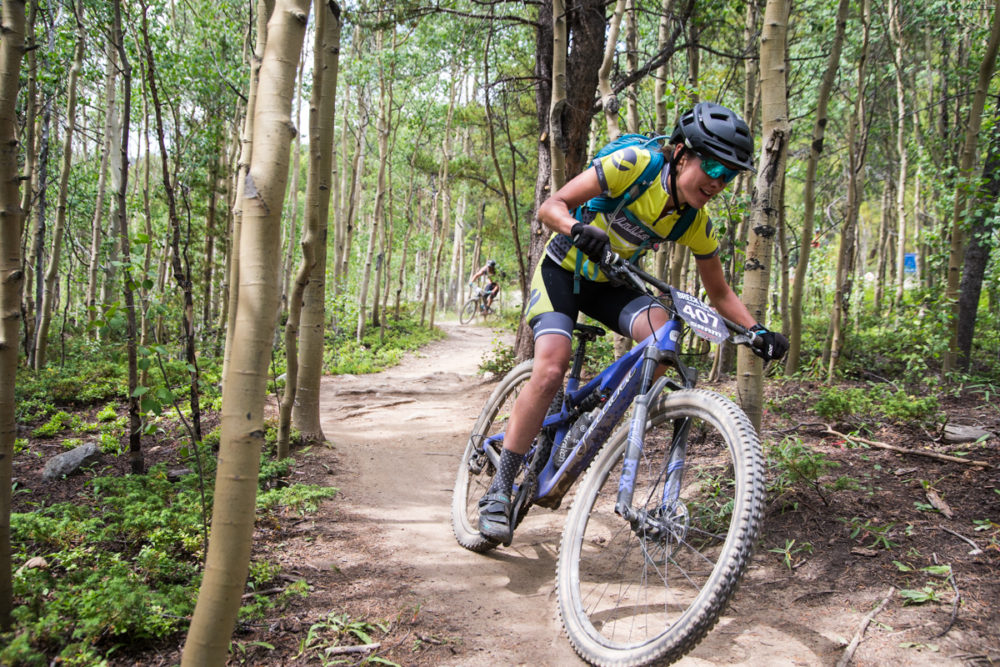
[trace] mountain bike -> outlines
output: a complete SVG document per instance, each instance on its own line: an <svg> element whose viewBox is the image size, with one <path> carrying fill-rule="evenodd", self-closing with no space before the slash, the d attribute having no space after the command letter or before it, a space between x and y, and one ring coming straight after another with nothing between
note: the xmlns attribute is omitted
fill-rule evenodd
<svg viewBox="0 0 1000 667"><path fill-rule="evenodd" d="M477 287L474 295L469 299L465 303L460 311L459 319L461 324L467 324L473 320L477 315L482 316L484 320L495 314L494 308L487 303L490 292L481 287Z"/></svg>
<svg viewBox="0 0 1000 667"><path fill-rule="evenodd" d="M751 332L725 319L707 305L619 259L605 269L610 277L650 293L649 285L661 291L657 298L671 314L666 324L586 382L582 378L587 345L606 332L598 326L575 325L576 345L568 378L553 403L515 481L512 525L518 525L533 505L555 509L586 470L569 510L560 544L556 580L560 616L572 646L583 659L594 665L634 665L677 660L693 648L716 623L748 565L761 526L764 498L764 472L760 443L751 421L736 404L716 392L695 388L697 374L679 358L679 342L687 329L716 343L726 339L739 345L760 342ZM531 360L513 368L495 388L475 423L461 459L453 495L452 524L458 543L475 552L487 552L499 544L478 534L478 499L486 492L497 469L506 426L514 400L531 373ZM674 371L656 379L656 369L661 363ZM631 405L632 417L616 431L616 427Z"/></svg>

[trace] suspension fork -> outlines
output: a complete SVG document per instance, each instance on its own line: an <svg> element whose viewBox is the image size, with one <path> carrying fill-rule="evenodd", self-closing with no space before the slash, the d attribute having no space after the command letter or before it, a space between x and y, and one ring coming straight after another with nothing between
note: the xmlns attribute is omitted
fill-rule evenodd
<svg viewBox="0 0 1000 667"><path fill-rule="evenodd" d="M638 516L632 508L632 503L639 459L642 453L650 404L660 392L651 392L657 367L665 362L674 367L680 376L681 385L671 382L666 383L674 388L692 388L696 385L697 373L682 363L673 349L661 350L651 345L646 351L643 360L641 390L634 402L634 412L630 425L615 511L627 520L634 521ZM679 498L680 488L686 456L687 438L691 425L690 417L674 420L674 432L665 469L661 473L666 475L661 505L667 507Z"/></svg>
<svg viewBox="0 0 1000 667"><path fill-rule="evenodd" d="M642 453L650 402L654 397L650 395L657 367L670 353L658 349L654 346L650 346L644 351L641 373L640 390L634 401L633 416L630 423L615 509L615 512L631 522L637 516L632 508L632 502L639 460Z"/></svg>

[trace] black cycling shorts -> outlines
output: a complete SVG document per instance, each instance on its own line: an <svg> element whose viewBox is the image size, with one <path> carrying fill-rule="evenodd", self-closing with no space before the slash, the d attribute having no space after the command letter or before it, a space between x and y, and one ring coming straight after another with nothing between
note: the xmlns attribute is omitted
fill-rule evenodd
<svg viewBox="0 0 1000 667"><path fill-rule="evenodd" d="M574 273L563 268L546 255L537 266L532 280L528 306L525 316L534 333L534 338L550 333L561 334L572 339L572 329L580 311L621 335L631 337L634 320L651 308L663 308L656 300L633 287L589 280L581 276L578 282L580 291L574 294Z"/></svg>

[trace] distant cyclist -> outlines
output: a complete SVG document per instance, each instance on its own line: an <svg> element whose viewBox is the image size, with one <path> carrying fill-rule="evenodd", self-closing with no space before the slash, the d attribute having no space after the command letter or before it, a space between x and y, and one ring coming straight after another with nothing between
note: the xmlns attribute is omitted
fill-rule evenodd
<svg viewBox="0 0 1000 667"><path fill-rule="evenodd" d="M490 258L484 266L471 276L469 283L470 288L480 278L485 277L487 281L483 294L485 299L484 308L491 309L492 304L500 289L500 284L496 281L497 265L496 260Z"/></svg>

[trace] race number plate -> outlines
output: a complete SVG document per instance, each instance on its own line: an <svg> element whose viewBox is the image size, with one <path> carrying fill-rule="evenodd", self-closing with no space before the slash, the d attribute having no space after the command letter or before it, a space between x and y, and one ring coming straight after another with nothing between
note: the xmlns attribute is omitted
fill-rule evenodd
<svg viewBox="0 0 1000 667"><path fill-rule="evenodd" d="M674 305L678 313L697 335L715 343L720 343L728 338L729 332L723 320L715 310L697 298L691 295L671 287L671 295Z"/></svg>

